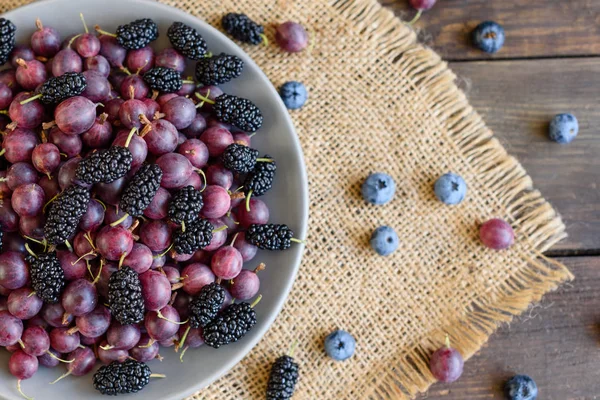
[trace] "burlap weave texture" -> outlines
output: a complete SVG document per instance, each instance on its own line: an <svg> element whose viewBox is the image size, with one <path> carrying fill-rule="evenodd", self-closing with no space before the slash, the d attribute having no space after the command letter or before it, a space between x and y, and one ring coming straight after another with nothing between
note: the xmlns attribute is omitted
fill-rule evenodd
<svg viewBox="0 0 600 400"><path fill-rule="evenodd" d="M565 236L564 226L553 209L532 186L531 180L516 160L509 156L454 84L454 76L437 54L417 43L414 32L373 0L227 0L223 1L163 0L217 26L224 12L243 12L267 26L266 34L273 42L274 24L294 19L307 27L315 39L310 49L300 54L286 54L272 46L243 46L277 87L288 80L302 81L309 90L309 101L303 109L291 113L301 140L308 169L311 202L308 243L300 272L286 306L268 333L250 354L228 374L193 397L197 399L263 399L270 366L297 339L296 357L301 366L301 377L294 400L409 399L435 382L427 367L428 356L443 344L445 333L466 358L474 354L501 322L506 322L572 275L564 266L540 257L540 253ZM510 250L498 252L484 249L478 240L478 224L492 217L506 218L517 232L516 244ZM368 174L379 170L391 174L398 184L395 199L386 206L369 206L360 197L360 185ZM449 170L463 175L469 187L467 199L458 206L445 206L436 200L431 189L436 178ZM323 353L323 338L336 327L349 330L357 339L357 352L351 360L337 364ZM393 226L400 236L400 248L390 257L378 257L367 245L372 230L381 225ZM21 0L2 1L3 11L30 2Z"/></svg>

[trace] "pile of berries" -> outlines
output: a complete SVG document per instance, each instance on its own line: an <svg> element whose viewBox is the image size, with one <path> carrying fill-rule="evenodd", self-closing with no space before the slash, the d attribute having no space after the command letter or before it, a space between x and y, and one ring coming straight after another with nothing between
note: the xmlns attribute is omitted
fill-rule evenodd
<svg viewBox="0 0 600 400"><path fill-rule="evenodd" d="M115 34L97 28L71 37L62 38L57 30L37 22L29 44L15 45L15 25L0 18L0 62L10 64L0 74L0 128L3 132L0 170L0 346L12 353L8 368L19 382L32 377L40 365L53 368L63 363L69 375L80 376L90 373L98 359L105 365L94 376L94 387L104 394L134 393L144 387L153 375L146 363L158 358L160 347L173 347L182 357L187 349L206 345L216 348L241 340L255 325L262 264L253 271L242 266L254 258L258 249L285 250L296 240L287 225L269 224L269 208L259 197L271 190L277 170L275 158L251 148L251 136L263 125L263 112L251 101L222 91L217 85L235 79L243 73L243 61L232 54L211 55L199 31L175 21L166 33L173 47L155 51L149 45L160 35L157 25L151 19L140 19L118 27ZM262 31L242 17L228 16L227 20L233 36L254 42L263 37ZM282 377L297 376L297 366L287 359L279 362L276 382L268 389L275 392L279 384L289 392L290 384L281 381ZM196 77L181 77L189 59L196 63Z"/></svg>

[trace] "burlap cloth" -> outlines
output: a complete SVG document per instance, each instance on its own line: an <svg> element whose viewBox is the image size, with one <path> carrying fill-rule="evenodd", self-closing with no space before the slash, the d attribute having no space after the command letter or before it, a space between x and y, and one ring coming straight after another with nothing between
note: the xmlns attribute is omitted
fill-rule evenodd
<svg viewBox="0 0 600 400"><path fill-rule="evenodd" d="M221 16L228 11L244 12L267 26L267 34L273 41L274 23L290 20L301 22L314 36L314 47L300 54L284 54L275 46L244 47L277 87L287 80L300 80L308 87L310 99L304 108L292 114L307 162L310 190L310 229L306 253L295 286L280 316L256 348L227 375L193 397L197 399L263 399L271 362L287 350L295 339L299 342L295 355L301 366L301 377L294 399L409 399L435 382L428 368L428 356L443 344L445 333L467 359L475 353L495 329L572 275L564 266L540 257L540 253L565 236L563 224L551 206L532 187L531 179L515 158L509 156L454 84L454 76L437 54L417 43L415 33L373 0L304 1L284 0L164 0L218 26ZM510 220L517 233L516 244L508 251L488 251L478 241L478 225L493 216ZM394 201L384 206L368 206L361 198L360 185L370 172L385 171L396 179L397 191ZM432 185L436 178L449 170L463 175L470 189L464 202L451 208L434 199ZM357 339L356 354L346 362L334 362L323 353L323 337L336 328L348 329ZM384 224L395 228L401 240L399 250L387 258L375 255L367 243L373 229ZM29 0L1 1L0 9L12 8Z"/></svg>

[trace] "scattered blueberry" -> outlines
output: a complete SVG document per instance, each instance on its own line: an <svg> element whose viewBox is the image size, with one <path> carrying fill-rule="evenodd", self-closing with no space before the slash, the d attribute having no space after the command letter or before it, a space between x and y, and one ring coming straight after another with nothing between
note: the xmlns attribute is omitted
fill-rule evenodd
<svg viewBox="0 0 600 400"><path fill-rule="evenodd" d="M438 199L442 202L449 205L455 205L461 203L467 193L467 187L466 183L462 177L453 173L446 173L437 180L434 185L434 192Z"/></svg>
<svg viewBox="0 0 600 400"><path fill-rule="evenodd" d="M578 121L576 117L571 114L568 113L564 114L559 114L554 117L550 124L549 133L550 139L558 143L565 144L569 143L577 136L579 128Z"/></svg>
<svg viewBox="0 0 600 400"><path fill-rule="evenodd" d="M386 226L381 226L374 231L371 237L370 242L371 246L378 254L383 256L387 256L394 252L398 248L399 244L399 240L398 236L394 230L390 227Z"/></svg>
<svg viewBox="0 0 600 400"><path fill-rule="evenodd" d="M534 380L528 376L524 375L516 375L505 383L504 389L505 395L508 400L536 400L538 392L537 386Z"/></svg>
<svg viewBox="0 0 600 400"><path fill-rule="evenodd" d="M325 339L325 351L330 357L337 361L343 361L351 357L355 351L356 343L355 339L349 332L342 330L337 330L329 334Z"/></svg>
<svg viewBox="0 0 600 400"><path fill-rule="evenodd" d="M369 175L369 176L362 185L362 195L365 200L366 201L372 204L381 205L385 204L392 200L395 192L395 183L393 179L390 175L383 173L376 173Z"/></svg>
<svg viewBox="0 0 600 400"><path fill-rule="evenodd" d="M479 24L472 33L473 44L481 50L488 53L495 53L500 50L504 43L505 37L505 33L503 27L495 22L491 21L486 21Z"/></svg>
<svg viewBox="0 0 600 400"><path fill-rule="evenodd" d="M282 100L287 108L293 110L301 108L306 103L308 96L307 90L303 84L299 82L295 81L289 81L282 85L279 90Z"/></svg>

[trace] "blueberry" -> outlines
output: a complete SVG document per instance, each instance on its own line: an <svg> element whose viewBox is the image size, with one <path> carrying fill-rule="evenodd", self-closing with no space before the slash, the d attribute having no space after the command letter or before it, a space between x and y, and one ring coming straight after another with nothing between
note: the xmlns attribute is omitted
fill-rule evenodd
<svg viewBox="0 0 600 400"><path fill-rule="evenodd" d="M505 395L508 400L536 400L538 392L537 386L534 380L528 376L524 375L516 375L505 383L504 389Z"/></svg>
<svg viewBox="0 0 600 400"><path fill-rule="evenodd" d="M434 190L435 194L440 201L446 204L453 205L459 204L465 197L467 190L467 185L462 177L453 173L446 173L437 180L434 185Z"/></svg>
<svg viewBox="0 0 600 400"><path fill-rule="evenodd" d="M371 237L370 242L371 246L378 254L383 256L387 256L394 252L398 248L399 244L399 240L398 236L394 230L390 227L386 226L381 226L374 231Z"/></svg>
<svg viewBox="0 0 600 400"><path fill-rule="evenodd" d="M369 176L362 185L362 195L365 200L366 201L372 204L381 205L385 204L392 200L395 192L395 183L392 177L387 174L381 173L376 173L369 175Z"/></svg>
<svg viewBox="0 0 600 400"><path fill-rule="evenodd" d="M556 115L550 123L549 134L550 139L558 143L565 144L569 143L576 137L578 133L579 127L577 119L574 115L566 113L568 114L560 114Z"/></svg>
<svg viewBox="0 0 600 400"><path fill-rule="evenodd" d="M287 108L293 110L301 108L306 102L308 97L307 91L305 87L302 83L295 81L289 81L281 86L279 92L282 100Z"/></svg>
<svg viewBox="0 0 600 400"><path fill-rule="evenodd" d="M498 23L491 21L486 21L479 24L472 33L472 40L474 45L481 50L488 53L495 53L500 50L504 43L505 37L504 29Z"/></svg>
<svg viewBox="0 0 600 400"><path fill-rule="evenodd" d="M326 354L337 361L343 361L351 357L355 350L356 342L353 336L345 330L336 330L327 336L324 341Z"/></svg>

